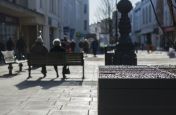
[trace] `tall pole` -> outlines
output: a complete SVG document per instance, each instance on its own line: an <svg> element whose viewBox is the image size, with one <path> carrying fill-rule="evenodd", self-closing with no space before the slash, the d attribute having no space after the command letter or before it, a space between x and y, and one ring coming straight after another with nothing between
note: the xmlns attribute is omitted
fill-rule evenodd
<svg viewBox="0 0 176 115"><path fill-rule="evenodd" d="M116 37L115 41L117 44L118 38L118 31L117 33L118 29L117 31L118 27L117 28L118 20L118 9L116 7L116 20L115 25L116 23L115 28L115 37ZM116 6L117 4L117 0L116 1Z"/></svg>
<svg viewBox="0 0 176 115"><path fill-rule="evenodd" d="M108 1L107 0L108 4L108 23L109 29L108 27L109 31L109 44L111 41L111 16L110 18L111 14L110 7L110 2Z"/></svg>

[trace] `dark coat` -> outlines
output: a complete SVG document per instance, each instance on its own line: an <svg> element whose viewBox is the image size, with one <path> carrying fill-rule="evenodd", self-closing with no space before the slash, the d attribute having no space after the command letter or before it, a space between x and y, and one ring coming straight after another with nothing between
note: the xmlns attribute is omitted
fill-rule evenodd
<svg viewBox="0 0 176 115"><path fill-rule="evenodd" d="M15 45L13 41L11 40L13 39L9 39L6 43L6 47L8 51L14 50Z"/></svg>
<svg viewBox="0 0 176 115"><path fill-rule="evenodd" d="M59 52L57 53L64 52L62 53L66 52L66 50L60 46L53 46L55 47L51 48L50 52Z"/></svg>
<svg viewBox="0 0 176 115"><path fill-rule="evenodd" d="M48 52L47 48L42 44L40 43L36 43L32 46L31 51L31 53L42 55L46 55Z"/></svg>
<svg viewBox="0 0 176 115"><path fill-rule="evenodd" d="M97 49L99 45L98 46L98 41L96 40L94 40L91 45L92 49L95 50Z"/></svg>
<svg viewBox="0 0 176 115"><path fill-rule="evenodd" d="M72 52L74 52L76 44L73 40L70 44L70 45Z"/></svg>
<svg viewBox="0 0 176 115"><path fill-rule="evenodd" d="M19 39L16 44L16 49L20 52L25 52L26 49L26 45L23 39Z"/></svg>
<svg viewBox="0 0 176 115"><path fill-rule="evenodd" d="M89 43L86 41L84 41L83 45L83 49L85 53L88 53L89 51Z"/></svg>
<svg viewBox="0 0 176 115"><path fill-rule="evenodd" d="M5 46L3 42L0 42L0 51L4 51L5 50Z"/></svg>

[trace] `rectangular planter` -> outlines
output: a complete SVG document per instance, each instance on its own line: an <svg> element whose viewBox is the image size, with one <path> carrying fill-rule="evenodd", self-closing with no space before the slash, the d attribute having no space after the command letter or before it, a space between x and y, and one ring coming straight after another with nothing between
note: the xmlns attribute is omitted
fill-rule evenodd
<svg viewBox="0 0 176 115"><path fill-rule="evenodd" d="M109 66L104 67L100 67L99 70L98 93L98 115L176 115L176 81L175 76L165 71L161 71L156 68L144 66L135 67L113 66ZM135 73L137 72L138 74Z"/></svg>

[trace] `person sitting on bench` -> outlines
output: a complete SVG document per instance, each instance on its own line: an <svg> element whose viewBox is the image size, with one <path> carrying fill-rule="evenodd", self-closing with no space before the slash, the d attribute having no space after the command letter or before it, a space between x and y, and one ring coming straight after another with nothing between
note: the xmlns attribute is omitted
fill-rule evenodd
<svg viewBox="0 0 176 115"><path fill-rule="evenodd" d="M48 51L46 47L44 46L42 37L40 35L36 40L33 46L32 45L31 53L34 54L40 55L43 56L47 55ZM46 72L47 74L46 67L44 64L42 67L41 73L45 76L42 77L46 77Z"/></svg>
<svg viewBox="0 0 176 115"><path fill-rule="evenodd" d="M61 46L61 42L60 39L57 38L53 40L53 46L55 47L51 48L50 52L57 53L64 53L67 51ZM59 77L57 65L54 65L54 68L56 72L57 76L57 79ZM62 72L63 76L63 79L67 78L66 77L64 72ZM65 67L66 69L66 64L64 67L63 65L63 71Z"/></svg>

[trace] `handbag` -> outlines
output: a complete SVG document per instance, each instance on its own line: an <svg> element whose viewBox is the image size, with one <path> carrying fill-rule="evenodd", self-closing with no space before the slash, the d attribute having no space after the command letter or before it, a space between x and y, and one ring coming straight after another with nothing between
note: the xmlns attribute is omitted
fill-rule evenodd
<svg viewBox="0 0 176 115"><path fill-rule="evenodd" d="M70 71L68 66L66 67L64 67L63 73L66 74L70 74Z"/></svg>

